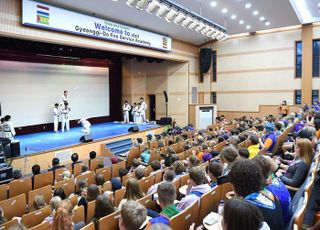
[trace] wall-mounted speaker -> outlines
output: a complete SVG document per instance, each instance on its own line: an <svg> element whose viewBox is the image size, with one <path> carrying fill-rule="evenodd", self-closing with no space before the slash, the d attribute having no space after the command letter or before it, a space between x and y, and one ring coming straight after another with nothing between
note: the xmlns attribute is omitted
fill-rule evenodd
<svg viewBox="0 0 320 230"><path fill-rule="evenodd" d="M209 70L211 65L212 55L212 49L210 48L201 48L200 51L200 73L207 73Z"/></svg>

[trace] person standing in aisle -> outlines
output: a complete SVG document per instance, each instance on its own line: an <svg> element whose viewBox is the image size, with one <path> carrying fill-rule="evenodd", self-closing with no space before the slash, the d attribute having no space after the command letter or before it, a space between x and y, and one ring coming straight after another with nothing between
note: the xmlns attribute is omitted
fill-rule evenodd
<svg viewBox="0 0 320 230"><path fill-rule="evenodd" d="M56 132L58 132L58 128L60 113L59 104L57 103L55 103L55 106L53 110L54 124L54 132L58 133Z"/></svg>
<svg viewBox="0 0 320 230"><path fill-rule="evenodd" d="M123 107L122 106L123 112L123 118L125 123L129 123L129 112L131 109L131 107L128 103L128 101L125 101Z"/></svg>
<svg viewBox="0 0 320 230"><path fill-rule="evenodd" d="M68 132L70 130L69 117L69 113L71 110L69 106L68 102L65 102L63 108L61 110L61 128L63 133L64 131L65 127Z"/></svg>
<svg viewBox="0 0 320 230"><path fill-rule="evenodd" d="M145 102L143 97L141 97L140 100L140 105L141 103L140 110L140 118L142 123L146 123L146 116L147 104Z"/></svg>

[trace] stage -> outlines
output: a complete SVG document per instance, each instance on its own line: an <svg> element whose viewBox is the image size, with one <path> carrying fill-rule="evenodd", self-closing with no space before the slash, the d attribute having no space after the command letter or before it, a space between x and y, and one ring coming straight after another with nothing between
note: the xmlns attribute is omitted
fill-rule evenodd
<svg viewBox="0 0 320 230"><path fill-rule="evenodd" d="M21 156L25 156L27 155L50 151L80 144L79 138L85 134L81 132L81 126L70 129L70 131L56 133L52 131L23 135L18 135L15 139L20 141ZM127 124L112 122L103 123L93 124L91 128L91 135L94 141L102 140L115 137L129 134L128 128L135 124ZM158 128L158 125L150 124L139 124L139 131L145 131L151 129Z"/></svg>

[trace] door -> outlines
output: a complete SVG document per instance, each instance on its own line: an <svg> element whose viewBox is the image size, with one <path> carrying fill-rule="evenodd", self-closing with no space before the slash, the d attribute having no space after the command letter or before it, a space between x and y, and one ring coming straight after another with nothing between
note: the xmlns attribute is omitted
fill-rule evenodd
<svg viewBox="0 0 320 230"><path fill-rule="evenodd" d="M155 121L156 119L156 95L148 95L149 103L149 120L151 121Z"/></svg>

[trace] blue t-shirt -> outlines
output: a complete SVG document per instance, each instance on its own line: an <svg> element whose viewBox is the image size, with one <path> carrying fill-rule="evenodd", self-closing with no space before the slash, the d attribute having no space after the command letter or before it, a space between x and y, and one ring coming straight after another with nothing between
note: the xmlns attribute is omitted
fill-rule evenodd
<svg viewBox="0 0 320 230"><path fill-rule="evenodd" d="M145 163L148 163L150 159L150 154L149 150L145 151L140 155L141 160Z"/></svg>

